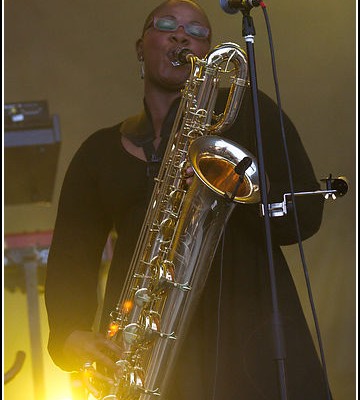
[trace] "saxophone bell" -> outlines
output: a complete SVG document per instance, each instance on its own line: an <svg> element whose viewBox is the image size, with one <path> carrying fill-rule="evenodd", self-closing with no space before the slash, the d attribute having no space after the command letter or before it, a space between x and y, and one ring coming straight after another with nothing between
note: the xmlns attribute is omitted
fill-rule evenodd
<svg viewBox="0 0 360 400"><path fill-rule="evenodd" d="M211 190L222 197L237 203L258 203L260 200L260 194L258 168L255 158L250 152L228 139L213 135L214 136L203 136L198 138L193 141L189 148L189 160L197 177Z"/></svg>

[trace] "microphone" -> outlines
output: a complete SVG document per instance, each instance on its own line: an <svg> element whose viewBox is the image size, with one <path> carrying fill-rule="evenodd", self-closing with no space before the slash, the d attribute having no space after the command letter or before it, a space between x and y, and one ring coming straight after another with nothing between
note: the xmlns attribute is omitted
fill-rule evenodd
<svg viewBox="0 0 360 400"><path fill-rule="evenodd" d="M234 189L232 193L226 192L224 194L225 199L230 202L233 201L240 186L243 182L245 177L245 173L247 169L251 166L253 160L249 157L244 157L234 168L234 172L239 176Z"/></svg>
<svg viewBox="0 0 360 400"><path fill-rule="evenodd" d="M230 14L234 14L241 10L248 10L254 7L258 7L260 5L261 1L262 0L220 0L220 5L221 7L226 13Z"/></svg>
<svg viewBox="0 0 360 400"><path fill-rule="evenodd" d="M239 175L239 177L243 180L246 170L250 167L252 163L252 159L249 157L245 157L234 167L234 171Z"/></svg>
<svg viewBox="0 0 360 400"><path fill-rule="evenodd" d="M332 188L336 191L339 196L343 196L347 193L348 189L348 181L346 177L342 176L339 177L334 179L332 183Z"/></svg>
<svg viewBox="0 0 360 400"><path fill-rule="evenodd" d="M336 178L333 178L331 173L328 177L320 180L321 181L326 183L326 191L330 192L335 190L337 192L330 195L335 199L337 195L338 196L343 196L347 193L349 184L348 179L344 176L340 176ZM329 198L330 194L331 193L327 193L325 196L326 199Z"/></svg>

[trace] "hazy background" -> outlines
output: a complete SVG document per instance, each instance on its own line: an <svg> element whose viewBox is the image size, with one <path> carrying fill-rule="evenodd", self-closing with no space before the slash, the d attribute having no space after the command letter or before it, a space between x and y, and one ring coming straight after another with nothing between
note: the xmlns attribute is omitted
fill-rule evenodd
<svg viewBox="0 0 360 400"><path fill-rule="evenodd" d="M355 324L356 304L356 79L355 49L356 45L356 1L299 2L267 0L267 6L272 28L283 108L291 117L298 129L312 161L317 177L346 175L350 183L349 193L343 198L326 201L323 222L320 232L304 243L312 287L323 339L329 377L335 400L355 399L356 328ZM139 110L142 103L142 84L135 52L135 42L140 34L144 17L160 2L151 0L136 1L132 0L74 0L70 1L42 0L4 0L4 16L4 102L47 100L51 114L59 114L61 126L61 146L52 205L46 207L33 204L4 207L4 234L53 230L59 193L65 172L74 153L84 139L97 129L114 124ZM22 349L28 356L18 376L4 387L6 400L32 399L31 357L25 294L6 290L4 295L5 371L12 365L17 350ZM215 0L201 0L213 25L213 44L231 40L245 46L242 36L242 14L226 15ZM259 87L275 99L274 93L267 35L263 14L260 7L252 10L256 30L255 51ZM69 399L68 376L53 365L46 352L47 325L42 293L39 295L46 375L47 400ZM292 246L285 249L312 331L313 327L297 246Z"/></svg>

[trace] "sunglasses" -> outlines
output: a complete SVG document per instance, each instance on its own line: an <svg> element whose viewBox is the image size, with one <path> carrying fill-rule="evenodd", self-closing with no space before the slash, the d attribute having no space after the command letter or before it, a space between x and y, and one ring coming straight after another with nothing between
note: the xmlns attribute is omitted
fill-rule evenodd
<svg viewBox="0 0 360 400"><path fill-rule="evenodd" d="M200 39L205 39L209 37L210 31L207 27L197 24L198 23L179 24L177 20L171 18L163 17L154 17L152 23L153 27L159 31L170 32L175 32L181 26L187 34L193 37ZM147 29L151 27L150 25Z"/></svg>

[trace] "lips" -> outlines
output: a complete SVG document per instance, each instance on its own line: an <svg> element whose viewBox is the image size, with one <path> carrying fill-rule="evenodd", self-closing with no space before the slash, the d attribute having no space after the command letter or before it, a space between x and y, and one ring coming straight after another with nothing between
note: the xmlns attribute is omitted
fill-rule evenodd
<svg viewBox="0 0 360 400"><path fill-rule="evenodd" d="M179 46L168 51L167 56L170 62L173 64L173 63L178 61L178 53L181 49Z"/></svg>

